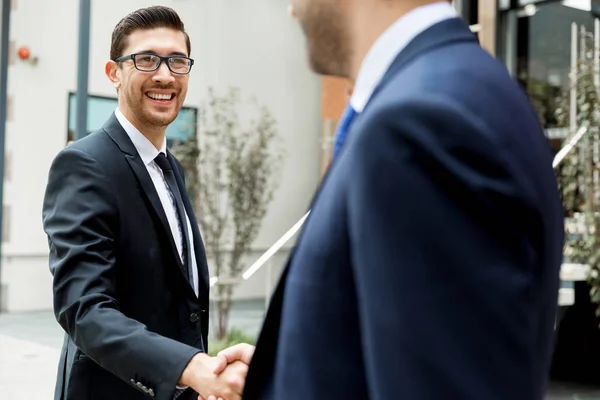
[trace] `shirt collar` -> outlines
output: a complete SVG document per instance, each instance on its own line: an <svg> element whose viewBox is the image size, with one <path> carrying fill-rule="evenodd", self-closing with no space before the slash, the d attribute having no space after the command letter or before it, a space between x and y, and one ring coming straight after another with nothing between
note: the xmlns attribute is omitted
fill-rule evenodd
<svg viewBox="0 0 600 400"><path fill-rule="evenodd" d="M439 22L457 16L456 12L449 2L438 2L416 8L398 19L389 27L384 32L375 42L363 60L355 84L350 103L356 112L362 112L369 100L376 87L391 64L398 55L417 35Z"/></svg>
<svg viewBox="0 0 600 400"><path fill-rule="evenodd" d="M147 165L153 161L159 154L161 152L166 155L166 136L161 147L160 151L156 149L156 147L123 115L121 111L117 108L115 111L115 116L129 137L140 156L144 164Z"/></svg>

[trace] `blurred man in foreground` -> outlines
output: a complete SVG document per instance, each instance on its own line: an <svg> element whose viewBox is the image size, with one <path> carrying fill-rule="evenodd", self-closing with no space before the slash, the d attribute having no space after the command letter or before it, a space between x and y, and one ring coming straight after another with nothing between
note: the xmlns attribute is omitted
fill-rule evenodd
<svg viewBox="0 0 600 400"><path fill-rule="evenodd" d="M551 351L563 241L562 213L547 140L528 99L500 63L485 52L448 2L421 0L292 0L292 9L306 35L310 66L318 73L349 78L355 87L339 127L333 163L312 205L312 210L275 292L249 368L243 399L294 399L543 400ZM238 358L249 346L227 355L229 359Z"/></svg>

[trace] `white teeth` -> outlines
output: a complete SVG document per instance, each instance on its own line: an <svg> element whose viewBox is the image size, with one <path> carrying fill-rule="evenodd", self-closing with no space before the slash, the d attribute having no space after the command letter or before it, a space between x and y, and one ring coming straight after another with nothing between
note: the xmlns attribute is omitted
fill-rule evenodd
<svg viewBox="0 0 600 400"><path fill-rule="evenodd" d="M159 94L149 93L146 95L151 98L157 100L170 100L171 98L171 94Z"/></svg>

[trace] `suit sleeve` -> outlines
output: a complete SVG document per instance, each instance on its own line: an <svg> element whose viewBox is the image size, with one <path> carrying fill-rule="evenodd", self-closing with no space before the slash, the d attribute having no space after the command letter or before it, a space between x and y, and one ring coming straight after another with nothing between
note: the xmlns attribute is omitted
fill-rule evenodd
<svg viewBox="0 0 600 400"><path fill-rule="evenodd" d="M141 323L128 317L121 312L115 296L116 288L115 278L117 274L115 247L118 235L119 217L116 197L101 165L84 152L69 146L57 156L51 167L43 207L43 225L49 239L50 255L50 268L53 276L54 309L57 320L78 348L101 366L134 387L139 381L148 390L152 389L157 399L162 400L172 399L180 376L190 359L197 353L197 349L151 332Z"/></svg>
<svg viewBox="0 0 600 400"><path fill-rule="evenodd" d="M448 399L526 399L534 397L531 392L533 335L532 323L536 325L532 287L531 250L518 225L510 218L527 208L518 197L518 192L493 144L486 141L475 119L470 120L440 103L423 102L405 106L401 110L387 109L363 124L367 132L354 147L358 151L346 154L352 157L352 182L348 186L347 207L353 269L358 300L362 348L370 399L383 400L400 397L413 400Z"/></svg>

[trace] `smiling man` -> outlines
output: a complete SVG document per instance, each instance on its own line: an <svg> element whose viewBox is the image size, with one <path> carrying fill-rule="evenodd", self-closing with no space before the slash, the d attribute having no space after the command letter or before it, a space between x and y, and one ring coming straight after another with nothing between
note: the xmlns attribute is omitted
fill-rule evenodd
<svg viewBox="0 0 600 400"><path fill-rule="evenodd" d="M178 15L167 7L150 7L133 12L118 23L113 32L109 61L105 65L105 73L118 94L118 108L101 129L74 143L60 152L51 166L43 207L43 222L49 241L55 316L66 333L58 371L55 400L105 399L124 400L155 398L188 400L213 394L229 400L239 399L247 368L241 361L232 362L219 376L213 372L225 366L225 359L206 356L207 344L209 288L207 264L203 244L184 185L182 167L166 149L166 128L177 116L184 102L193 61L190 57L190 40Z"/></svg>

